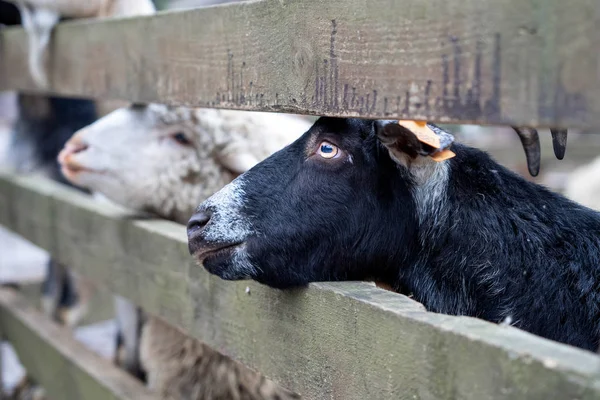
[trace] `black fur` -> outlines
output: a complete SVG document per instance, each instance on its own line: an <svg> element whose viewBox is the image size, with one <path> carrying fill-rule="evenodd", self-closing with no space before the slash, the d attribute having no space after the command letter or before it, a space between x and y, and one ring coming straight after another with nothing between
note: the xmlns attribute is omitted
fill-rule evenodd
<svg viewBox="0 0 600 400"><path fill-rule="evenodd" d="M51 316L57 323L62 323L66 322L61 315L61 311L76 307L81 299L77 290L74 279L69 270L62 265L58 263L53 259L49 259L47 263L47 268L45 277L41 287L42 296L54 305Z"/></svg>
<svg viewBox="0 0 600 400"><path fill-rule="evenodd" d="M375 280L387 283L402 293L411 294L430 311L479 317L496 323L510 316L515 326L542 336L589 350L597 350L600 337L600 214L527 181L496 163L483 151L456 144L451 147L457 156L449 160L449 178L445 195L434 204L438 212L425 215L420 223L414 192L416 184L408 169L394 162L377 137L378 122L368 120L321 118L302 138L259 164L242 176L245 204L241 212L256 232L246 239L246 249L252 263L259 267L252 279L277 288L303 285L313 281L348 280ZM231 278L234 264L224 251L204 259L204 266L212 273ZM310 154L322 140L329 140L350 155L352 160L326 160ZM190 250L194 253L201 245L201 235L190 231Z"/></svg>
<svg viewBox="0 0 600 400"><path fill-rule="evenodd" d="M10 26L19 25L21 24L21 20L19 11L16 5L12 3L6 1L0 0L0 25L5 25Z"/></svg>
<svg viewBox="0 0 600 400"><path fill-rule="evenodd" d="M18 155L32 153L33 160L17 160L17 165L21 162L32 162L36 167L47 170L51 178L60 182L71 186L61 173L57 158L58 154L65 144L76 131L94 122L97 118L95 102L86 99L72 98L50 97L40 95L18 94L19 116L15 124L10 148Z"/></svg>
<svg viewBox="0 0 600 400"><path fill-rule="evenodd" d="M126 365L125 360L121 360L119 356L121 349L125 344L125 339L123 333L123 327L118 324L116 335L116 350L114 360L113 359L114 364L124 369L142 382L147 383L147 372L142 368L139 352L139 342L136 348L136 353L134 356L134 361L132 365ZM144 323L146 322L146 317L141 309L142 308L137 308L137 316L136 337L140 340Z"/></svg>

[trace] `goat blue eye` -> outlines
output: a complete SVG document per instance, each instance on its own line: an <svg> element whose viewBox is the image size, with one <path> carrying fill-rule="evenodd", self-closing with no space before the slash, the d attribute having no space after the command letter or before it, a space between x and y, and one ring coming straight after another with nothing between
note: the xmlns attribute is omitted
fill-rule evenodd
<svg viewBox="0 0 600 400"><path fill-rule="evenodd" d="M321 157L327 159L333 158L337 155L339 151L338 147L328 142L322 142L319 147L319 151L318 152Z"/></svg>

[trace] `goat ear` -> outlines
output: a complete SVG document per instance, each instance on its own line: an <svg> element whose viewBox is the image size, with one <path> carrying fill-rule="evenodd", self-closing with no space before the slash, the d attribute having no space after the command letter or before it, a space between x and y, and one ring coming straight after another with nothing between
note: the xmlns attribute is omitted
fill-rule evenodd
<svg viewBox="0 0 600 400"><path fill-rule="evenodd" d="M393 159L399 163L408 166L415 160L421 157L429 157L434 161L441 161L453 157L455 154L448 149L454 140L453 135L432 124L422 124L411 121L405 121L387 120L385 121L378 121L376 125L377 133L380 142L387 147Z"/></svg>
<svg viewBox="0 0 600 400"><path fill-rule="evenodd" d="M253 167L254 165L258 164L260 160L253 154L249 150L249 145L245 143L232 142L218 150L217 157L218 161L227 169L236 174L242 174Z"/></svg>

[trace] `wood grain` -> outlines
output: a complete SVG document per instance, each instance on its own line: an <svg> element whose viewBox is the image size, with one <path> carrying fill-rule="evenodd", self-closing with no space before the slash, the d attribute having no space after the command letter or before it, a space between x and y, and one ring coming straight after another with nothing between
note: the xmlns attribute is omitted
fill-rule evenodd
<svg viewBox="0 0 600 400"><path fill-rule="evenodd" d="M440 122L492 124L514 124L545 127L596 128L600 126L600 98L598 6L596 0L504 0L468 0L457 2L442 0L302 0L263 0L192 10L163 12L154 16L112 20L68 22L60 25L53 38L49 63L52 92L65 95L235 109L275 111L324 115L425 119ZM36 90L27 72L25 32L15 27L0 33L0 89Z"/></svg>
<svg viewBox="0 0 600 400"><path fill-rule="evenodd" d="M600 358L588 352L545 340L511 327L502 327L473 318L448 316L425 312L420 305L403 296L379 289L367 283L314 283L303 289L284 291L271 289L253 282L232 282L220 280L193 263L188 253L184 226L161 220L140 220L125 209L94 201L85 195L48 180L0 175L0 223L51 252L57 259L200 339L309 399L536 399L559 398L595 399L600 395Z"/></svg>
<svg viewBox="0 0 600 400"><path fill-rule="evenodd" d="M49 398L69 400L120 400L129 399L134 400L155 398L142 384L88 349L73 338L70 331L51 322L42 314L30 306L24 297L9 289L0 289L0 325L3 338L11 342L17 353L21 362L35 381L44 388Z"/></svg>

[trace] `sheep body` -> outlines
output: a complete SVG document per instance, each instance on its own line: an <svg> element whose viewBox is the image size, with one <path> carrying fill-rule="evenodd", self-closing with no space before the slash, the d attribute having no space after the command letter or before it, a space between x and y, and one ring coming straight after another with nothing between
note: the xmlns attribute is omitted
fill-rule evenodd
<svg viewBox="0 0 600 400"><path fill-rule="evenodd" d="M202 399L225 400L234 399L245 400L268 399L291 399L299 397L234 361L203 344L157 318L149 318L143 327L140 348L141 363L147 371L148 387L158 393L162 398L171 400L188 399Z"/></svg>

